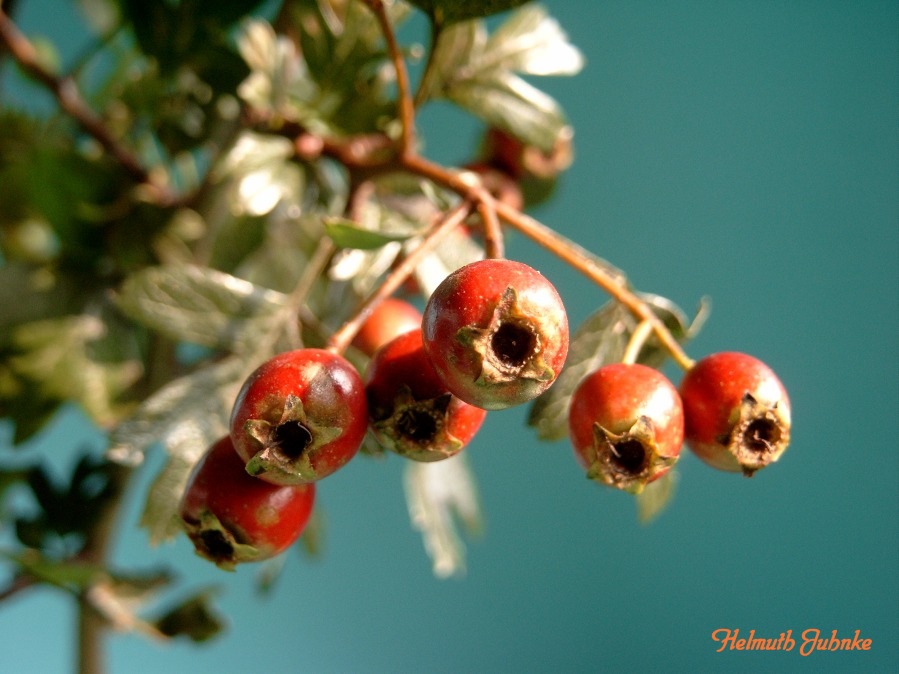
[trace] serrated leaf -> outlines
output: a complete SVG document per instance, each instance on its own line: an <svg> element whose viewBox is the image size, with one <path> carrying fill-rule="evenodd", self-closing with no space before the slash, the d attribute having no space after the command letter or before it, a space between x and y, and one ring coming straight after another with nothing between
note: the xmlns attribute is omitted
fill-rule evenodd
<svg viewBox="0 0 899 674"><path fill-rule="evenodd" d="M660 478L646 485L642 491L635 496L638 518L641 523L647 524L659 516L669 505L675 493L678 476L675 469L671 469Z"/></svg>
<svg viewBox="0 0 899 674"><path fill-rule="evenodd" d="M140 376L141 368L138 362L131 360L105 362L97 358L95 345L107 337L107 325L98 317L88 314L24 323L13 329L9 340L13 355L6 361L14 376L30 381L41 398L60 401L71 400L79 403L95 422L101 425L109 425L119 418L123 408L115 401Z"/></svg>
<svg viewBox="0 0 899 674"><path fill-rule="evenodd" d="M117 298L119 307L133 319L176 340L191 342L212 348L243 352L252 347L260 334L266 334L267 322L283 307L284 295L216 270L184 264L153 267L142 270L127 278Z"/></svg>
<svg viewBox="0 0 899 674"><path fill-rule="evenodd" d="M469 533L479 533L482 528L482 521L475 483L467 460L463 453L438 462L429 463L409 462L405 469L404 484L408 509L413 527L422 533L425 549L431 559L433 573L440 578L463 575L465 571L465 548L456 526L457 517Z"/></svg>
<svg viewBox="0 0 899 674"><path fill-rule="evenodd" d="M571 338L566 365L550 389L534 401L529 412L528 424L536 429L539 438L550 441L562 439L568 436L568 409L571 397L583 378L603 365L620 360L624 354L629 336L630 313L617 302L610 302L585 320Z"/></svg>
<svg viewBox="0 0 899 674"><path fill-rule="evenodd" d="M516 73L531 75L571 75L579 72L583 64L583 56L568 40L558 23L539 6L530 6L517 11L489 37L483 21L463 22L441 31L433 53L432 66L419 98L443 96L465 108L491 125L501 128L531 145L548 152L567 129L568 124L563 111L556 101L520 77Z"/></svg>
<svg viewBox="0 0 899 674"><path fill-rule="evenodd" d="M179 457L189 462L195 462L207 447L224 434L234 395L245 375L245 365L239 358L230 358L172 381L147 398L129 417L114 427L110 434L110 446L106 454L111 461L136 467L143 461L144 453L153 445L160 443L171 456Z"/></svg>
<svg viewBox="0 0 899 674"><path fill-rule="evenodd" d="M531 0L409 0L410 3L418 7L430 15L433 21L438 24L448 24L471 19L485 17L517 7Z"/></svg>
<svg viewBox="0 0 899 674"><path fill-rule="evenodd" d="M404 241L410 238L414 234L393 234L362 228L352 221L339 218L329 218L325 220L326 235L331 239L338 248L366 250L372 250L380 248L391 242Z"/></svg>

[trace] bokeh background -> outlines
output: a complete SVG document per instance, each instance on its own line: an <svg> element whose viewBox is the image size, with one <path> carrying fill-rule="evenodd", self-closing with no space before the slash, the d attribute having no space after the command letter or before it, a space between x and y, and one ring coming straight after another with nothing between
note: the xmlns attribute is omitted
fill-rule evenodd
<svg viewBox="0 0 899 674"><path fill-rule="evenodd" d="M435 580L418 535L407 523L399 460L353 462L319 490L327 527L324 556L317 561L293 554L270 597L257 596L254 568L226 575L194 556L186 540L152 551L137 524L139 498L132 503L115 560L124 565L173 564L187 588L218 584L231 629L209 645L155 644L133 636L115 636L108 641L111 672L511 672L656 671L899 671L899 467L897 459L899 276L899 4L893 1L570 0L546 3L588 60L579 77L539 82L565 106L576 132L576 162L552 201L533 214L625 270L639 289L668 296L691 313L705 295L712 299L712 316L688 350L695 357L717 350L745 350L774 366L791 392L794 419L793 444L780 463L751 479L715 472L688 455L680 464L678 492L668 511L648 526L638 524L632 499L586 481L567 443L540 443L525 425L526 409L492 413L468 454L479 483L486 524L483 536L469 543L465 578ZM74 613L68 601L47 590L0 604L1 672L66 672L72 668ZM873 639L870 653L718 652L710 633L719 627L771 637L812 628ZM606 300L600 291L523 239L512 237L508 254L535 265L556 283L576 324ZM437 105L420 117L430 156L455 163L461 144L474 144L479 127L459 113ZM69 2L22 1L21 23L26 31L39 28L67 53L84 38ZM103 443L77 412L69 410L29 448L64 467L80 443ZM142 475L145 486L160 463L151 459ZM1 427L0 443L9 444L9 428ZM35 90L34 106L48 105Z"/></svg>

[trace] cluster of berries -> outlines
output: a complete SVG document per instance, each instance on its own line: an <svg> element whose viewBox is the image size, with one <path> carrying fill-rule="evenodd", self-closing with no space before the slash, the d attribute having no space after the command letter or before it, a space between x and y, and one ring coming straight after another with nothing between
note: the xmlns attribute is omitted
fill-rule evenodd
<svg viewBox="0 0 899 674"><path fill-rule="evenodd" d="M368 430L384 448L415 461L436 461L458 454L479 430L488 410L503 409L533 400L553 384L566 361L569 337L566 312L556 289L538 272L523 263L503 259L487 259L464 266L448 276L432 294L422 315L413 305L394 298L381 303L356 336L353 345L371 358L363 377L343 356L326 349L306 348L279 354L259 367L245 382L234 403L228 435L214 444L193 471L181 504L180 517L199 554L225 568L278 555L300 536L312 512L316 482L342 467L357 453ZM789 442L790 408L785 390L773 372L757 359L738 353L717 353L698 362L687 372L679 390L657 370L640 364L611 363L586 376L572 396L568 418L572 445L589 478L634 493L663 475L676 462L684 439L700 458L716 468L750 474L780 457Z"/></svg>

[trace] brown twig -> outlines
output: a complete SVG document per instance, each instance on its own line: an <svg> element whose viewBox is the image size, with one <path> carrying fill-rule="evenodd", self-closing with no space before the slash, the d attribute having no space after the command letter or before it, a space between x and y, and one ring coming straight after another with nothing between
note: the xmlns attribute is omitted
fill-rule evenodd
<svg viewBox="0 0 899 674"><path fill-rule="evenodd" d="M438 245L453 228L465 220L471 212L472 204L466 201L446 213L432 226L419 245L395 267L390 272L376 290L367 297L348 320L334 333L328 341L326 348L336 353L343 353L356 335L364 322L381 301L393 294L410 276L422 259Z"/></svg>
<svg viewBox="0 0 899 674"><path fill-rule="evenodd" d="M167 201L169 196L163 188L155 184L150 175L133 153L123 146L113 137L101 118L92 111L82 97L73 79L69 77L57 77L41 64L37 51L32 44L21 32L3 9L0 9L0 41L26 74L43 85L53 94L62 110L77 122L84 131L98 142L109 155L113 157L136 182L147 185L156 190L161 201Z"/></svg>
<svg viewBox="0 0 899 674"><path fill-rule="evenodd" d="M399 115L401 127L400 156L409 156L415 152L415 107L407 68L388 15L383 0L364 0L376 16L387 44L391 60L393 64L397 80Z"/></svg>

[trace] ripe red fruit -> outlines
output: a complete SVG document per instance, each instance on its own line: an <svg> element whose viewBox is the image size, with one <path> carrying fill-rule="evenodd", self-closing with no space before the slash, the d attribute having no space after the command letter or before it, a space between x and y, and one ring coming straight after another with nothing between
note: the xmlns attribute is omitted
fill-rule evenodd
<svg viewBox="0 0 899 674"><path fill-rule="evenodd" d="M420 461L435 461L447 458L460 452L479 429L487 411L464 402L449 392L433 367L422 346L421 330L416 330L398 336L380 349L370 363L365 376L371 430L380 444L386 448L408 458Z"/></svg>
<svg viewBox="0 0 899 674"><path fill-rule="evenodd" d="M247 474L229 436L225 436L212 445L194 468L180 503L179 514L186 532L199 555L226 569L233 569L237 563L261 561L276 556L297 540L308 522L314 505L315 485L278 486L257 479Z"/></svg>
<svg viewBox="0 0 899 674"><path fill-rule="evenodd" d="M230 420L230 432L236 451L245 462L247 473L276 484L297 484L315 481L329 475L349 461L358 451L366 432L367 412L363 383L355 368L344 358L327 350L308 348L279 354L262 365L246 380L235 401Z"/></svg>
<svg viewBox="0 0 899 674"><path fill-rule="evenodd" d="M486 409L502 409L526 402L538 396L554 382L563 365L567 354L569 337L567 317L562 301L552 284L536 270L522 263L503 259L488 259L471 263L450 274L433 293L426 306L422 325L424 348L439 375L451 392L465 402Z"/></svg>
<svg viewBox="0 0 899 674"><path fill-rule="evenodd" d="M680 391L684 406L687 444L694 453L711 466L724 471L742 472L747 476L779 459L789 444L791 420L790 404L786 390L774 372L765 364L752 356L735 352L723 352L710 355L697 362L686 374L680 385Z"/></svg>
<svg viewBox="0 0 899 674"><path fill-rule="evenodd" d="M684 416L680 398L674 385L658 370L643 365L615 363L604 366L586 377L579 385L572 397L569 412L570 437L578 459L588 472L588 477L601 483L637 494L647 484L666 474L678 459L684 436Z"/></svg>
<svg viewBox="0 0 899 674"><path fill-rule="evenodd" d="M422 316L421 312L412 304L399 298L389 297L378 304L367 319L363 323L352 343L352 345L370 357L382 346L395 337L411 330L420 331Z"/></svg>

